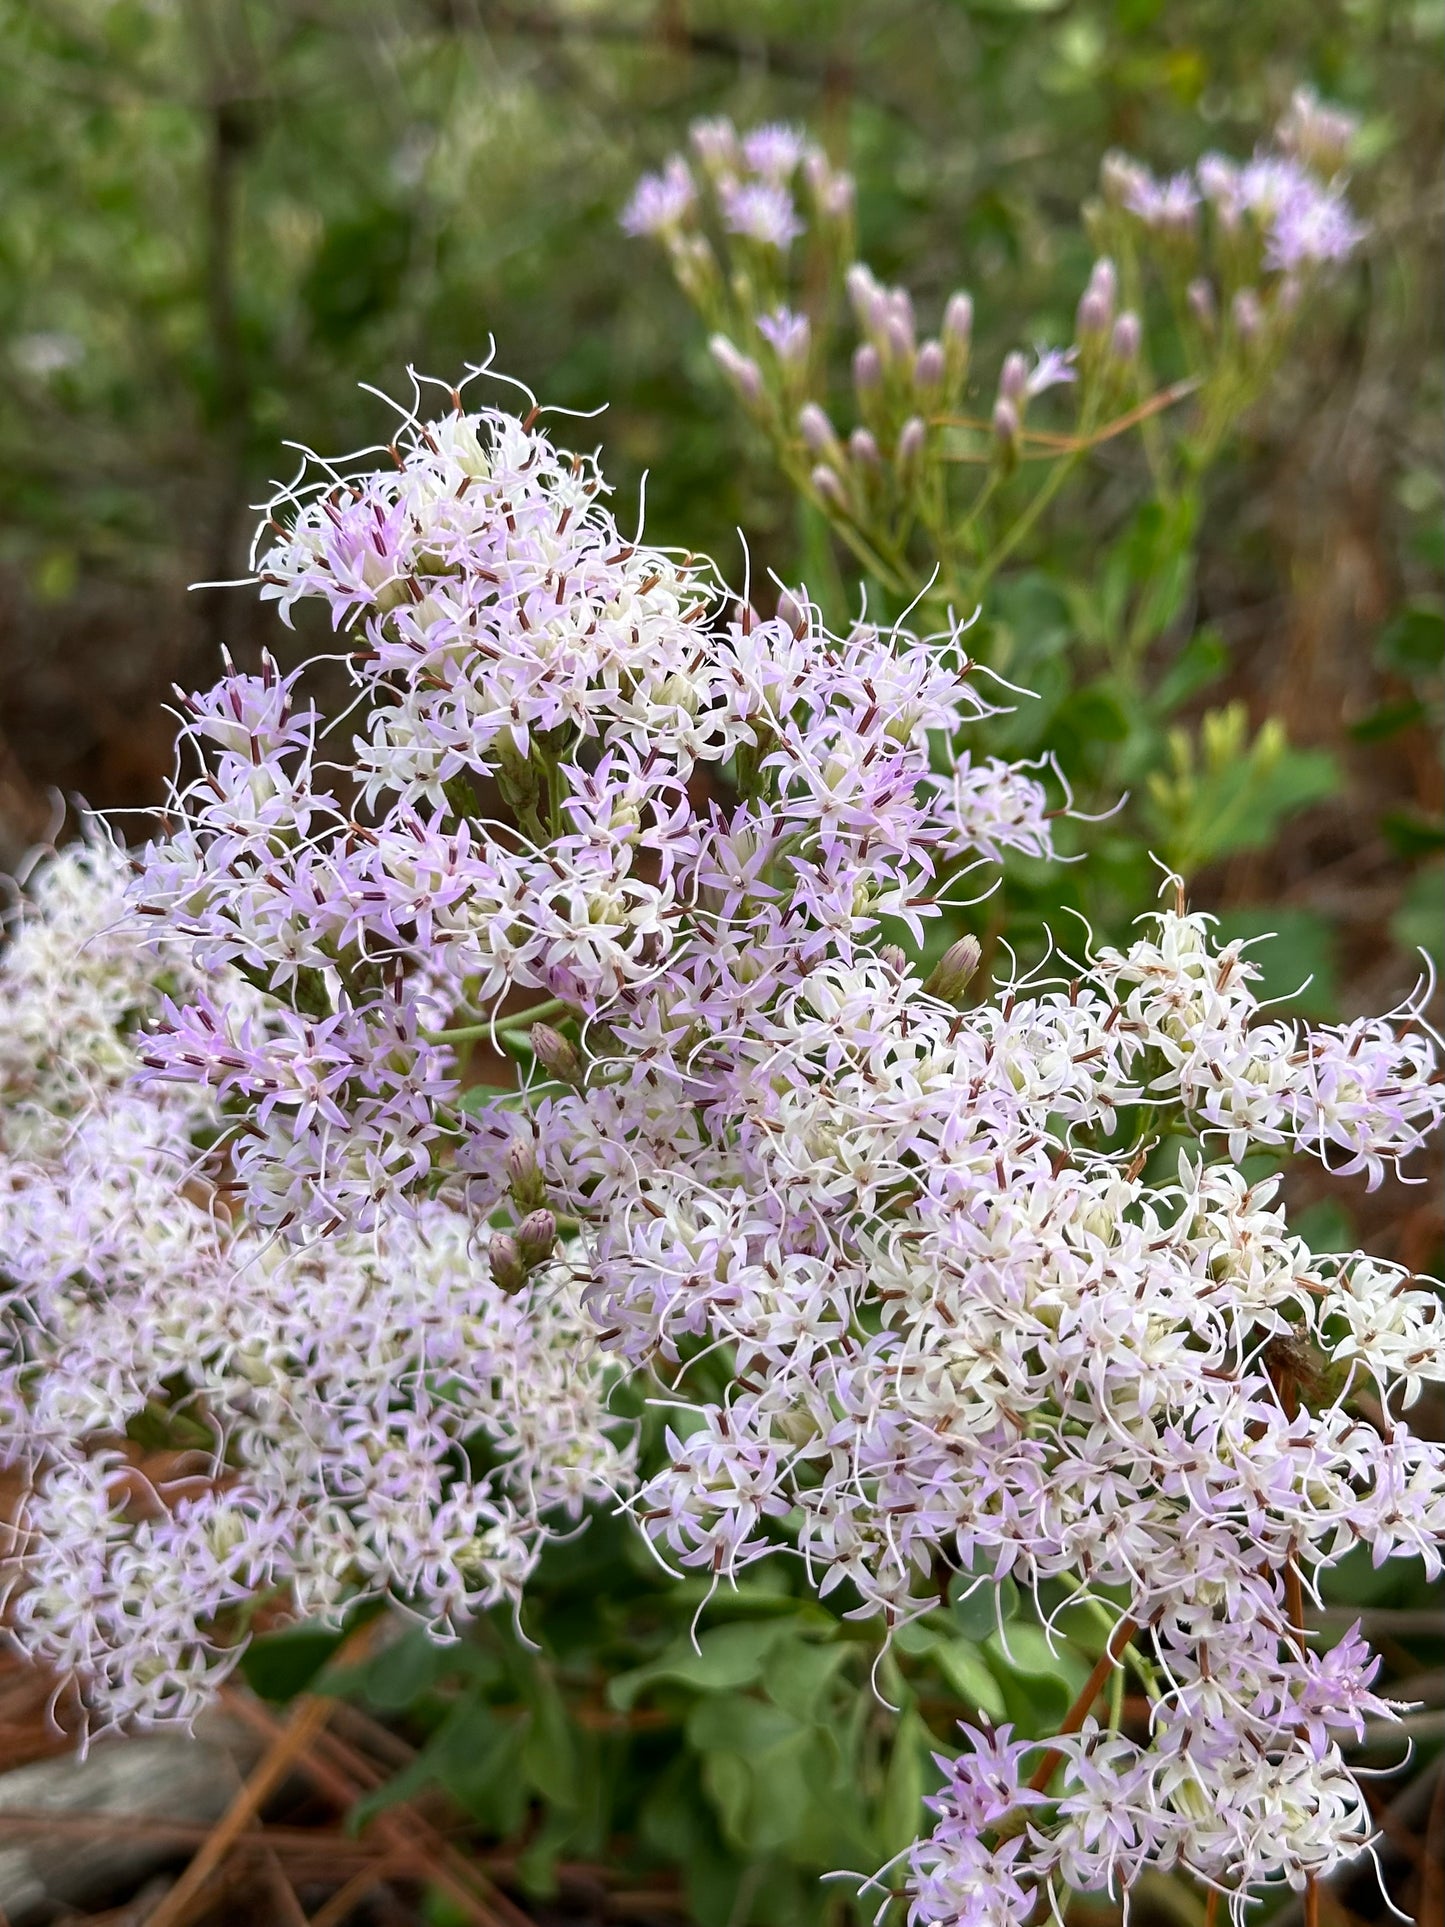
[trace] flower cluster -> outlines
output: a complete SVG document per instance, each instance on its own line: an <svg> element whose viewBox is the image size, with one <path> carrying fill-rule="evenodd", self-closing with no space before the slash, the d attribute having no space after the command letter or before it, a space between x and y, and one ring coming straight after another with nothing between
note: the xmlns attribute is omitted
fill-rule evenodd
<svg viewBox="0 0 1445 1927"><path fill-rule="evenodd" d="M1300 90L1275 130L1274 145L1241 164L1215 153L1203 156L1193 170L1161 180L1132 158L1114 154L1103 163L1102 186L1106 203L1163 244L1170 272L1188 281L1187 298L1198 324L1213 333L1223 297L1232 331L1243 348L1258 351L1267 332L1278 332L1277 309L1285 320L1298 303L1303 278L1349 259L1368 232L1350 208L1342 168L1356 130L1353 118Z"/></svg>
<svg viewBox="0 0 1445 1927"><path fill-rule="evenodd" d="M198 973L145 949L127 912L128 860L99 838L44 863L0 968L6 1023L0 1129L0 1392L8 1465L22 1492L1 1573L12 1636L79 1696L94 1723L191 1717L238 1656L258 1603L334 1621L359 1596L387 1591L443 1631L500 1600L516 1600L549 1528L627 1487L630 1447L606 1412L611 1374L595 1352L566 1262L551 1258L510 1291L490 1271L470 1217L436 1199L364 1236L355 1230L293 1250L260 1231L226 1151L228 1124L214 1091L199 1082L138 1085L140 1031L172 996L252 1040L266 1032L265 999L237 972Z"/></svg>
<svg viewBox="0 0 1445 1927"><path fill-rule="evenodd" d="M1136 940L994 990L972 936L954 936L930 971L914 960L975 866L1012 850L1048 854L1050 814L1039 771L987 761L968 739L991 711L956 633L925 640L862 622L838 637L800 591L767 617L725 595L706 566L619 532L595 462L558 451L537 420L466 406L455 389L432 420L409 412L383 470L330 465L275 506L260 578L285 611L313 596L347 639L356 738L339 767L294 678L231 674L192 706L186 736L202 772L176 789L173 834L142 855L130 901L169 983L117 1104L210 1092L195 1294L145 1258L150 1211L87 1213L115 1248L78 1261L60 1246L26 1257L18 1303L44 1342L45 1382L18 1362L10 1395L44 1462L70 1467L68 1545L105 1542L124 1462L97 1449L119 1404L185 1372L179 1412L214 1434L208 1485L125 1530L211 1548L230 1585L286 1585L304 1608L385 1586L445 1623L519 1584L543 1513L624 1482L588 1348L665 1387L677 1419L632 1504L660 1556L723 1581L779 1548L886 1635L933 1610L951 1579L1065 1589L1108 1622L1094 1694L1055 1741L971 1732L908 1875L914 1922L1022 1921L1051 1886L1123 1887L1145 1866L1185 1865L1237 1897L1273 1878L1299 1884L1359 1850L1369 1823L1340 1747L1383 1707L1358 1638L1320 1659L1303 1645L1303 1594L1353 1546L1441 1565L1445 1451L1411 1434L1402 1413L1441 1368L1442 1304L1431 1286L1360 1255L1318 1260L1287 1227L1274 1179L1246 1180L1238 1160L1255 1146L1381 1177L1445 1115L1433 1043L1412 1003L1391 1020L1311 1031L1260 1014L1249 959L1178 901ZM1109 1665L1134 1667L1153 1708L1143 1737L1094 1715ZM19 1609L65 1628L70 1598L38 1552ZM800 161L774 129L745 164L774 184ZM455 1454L479 1430L502 1462L485 1480ZM861 288L885 337L903 318L886 291ZM104 1628L116 1653L134 1591Z"/></svg>
<svg viewBox="0 0 1445 1927"><path fill-rule="evenodd" d="M1366 232L1351 211L1341 170L1355 123L1301 91L1275 130L1274 145L1244 164L1206 155L1192 171L1161 180L1129 155L1108 155L1101 172L1102 202L1084 212L1098 255L1078 303L1072 343L1013 350L1002 359L991 401L973 402L974 300L962 289L948 296L932 334L922 329L908 290L883 284L854 253L852 181L799 129L774 125L740 133L729 121L701 121L691 129L691 157L676 153L639 183L620 224L662 245L680 286L708 326L711 355L744 409L768 438L788 479L824 513L878 583L910 595L935 589L939 605L968 606L995 550L1012 551L1035 517L999 521L1015 470L1043 471L1039 499L1048 500L1085 447L1136 426L1192 394L1189 428L1196 464L1261 390L1282 350L1311 280L1349 257ZM1164 280L1181 323L1185 383L1153 395L1141 308L1152 276ZM1067 422L1040 423L1036 403L1051 390L1068 391L1047 406ZM846 348L847 393L833 393L830 376ZM840 312L854 324L851 346L834 339ZM1158 465L1162 424L1154 424L1151 461Z"/></svg>

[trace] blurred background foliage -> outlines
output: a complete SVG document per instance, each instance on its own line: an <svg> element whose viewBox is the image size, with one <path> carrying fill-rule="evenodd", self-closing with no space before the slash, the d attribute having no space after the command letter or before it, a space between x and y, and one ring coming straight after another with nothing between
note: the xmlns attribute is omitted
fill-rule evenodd
<svg viewBox="0 0 1445 1927"><path fill-rule="evenodd" d="M1303 80L1362 117L1353 195L1372 231L1206 487L1188 596L1168 622L1159 671L1184 678L1165 763L1140 805L1189 852L1195 896L1239 934L1276 929L1270 985L1283 991L1314 972L1307 1008L1322 1015L1383 1007L1410 985L1412 945L1441 949L1442 360L1442 0L385 0L0 0L0 866L57 827L56 792L110 808L154 803L169 766L168 686L211 681L223 642L243 661L266 644L291 661L323 638L288 634L245 588L186 589L244 574L255 504L287 466L286 438L331 452L384 438L389 414L358 382L400 392L406 364L449 375L497 341L499 363L550 402L606 414L576 426L628 505L646 473L651 537L709 551L739 580L745 530L754 567L794 575L806 550L796 502L734 402L660 254L621 236L616 219L638 173L678 146L697 114L803 121L859 179L859 252L883 279L905 281L929 316L958 284L974 290L980 397L1011 347L1066 339L1092 254L1077 218L1107 149L1123 145L1163 173L1213 146L1244 156ZM880 1725L865 1687L871 1653L841 1620L768 1580L711 1608L698 1657L685 1636L698 1601L660 1583L602 1524L543 1573L530 1623L539 1655L498 1629L463 1654L391 1647L353 1689L379 1718L403 1713L421 1753L394 1798L439 1784L489 1839L522 1833L519 1888L546 1893L568 1855L677 1867L693 1918L720 1926L849 1917L814 1879L827 1866L872 1865L913 1833L940 1690L1002 1716L1046 1718L1060 1666L1000 1651L986 1624L939 1622L885 1683L903 1718ZM1323 1187L1297 1195L1316 1243L1365 1241L1414 1266L1439 1258L1440 1187L1326 1201ZM1060 542L1076 579L1114 537L1135 451L1114 444L1070 497ZM1088 603L1042 603L1016 578L988 614L1054 654L1087 644ZM1287 739L1315 776L1271 814L1235 821L1241 768ZM299 1689L326 1651L301 1633L256 1647L254 1684L278 1700ZM1360 1573L1336 1608L1420 1619L1426 1597L1410 1580ZM1397 1677L1438 1663L1438 1640L1393 1649ZM1194 1895L1157 1895L1161 1916L1193 1922ZM1213 683L1187 694L1203 646Z"/></svg>

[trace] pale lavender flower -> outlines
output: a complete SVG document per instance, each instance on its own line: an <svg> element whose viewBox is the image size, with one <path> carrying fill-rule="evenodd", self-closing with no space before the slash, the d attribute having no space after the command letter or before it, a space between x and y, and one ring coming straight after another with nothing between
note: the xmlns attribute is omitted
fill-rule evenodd
<svg viewBox="0 0 1445 1927"><path fill-rule="evenodd" d="M722 181L719 187L719 200L725 224L729 231L762 246L785 252L805 230L787 188L771 181L753 180L741 182Z"/></svg>
<svg viewBox="0 0 1445 1927"><path fill-rule="evenodd" d="M679 231L697 204L697 186L682 157L673 155L660 173L645 174L638 182L631 199L620 218L620 224L626 233L666 239Z"/></svg>
<svg viewBox="0 0 1445 1927"><path fill-rule="evenodd" d="M755 174L772 181L785 182L794 172L809 150L807 138L802 129L783 123L767 123L752 129L742 136L741 151L744 165Z"/></svg>
<svg viewBox="0 0 1445 1927"><path fill-rule="evenodd" d="M1077 378L1074 366L1079 351L1073 346L1065 349L1039 347L1035 351L1035 363L1026 376L1024 394L1029 398L1033 398L1056 386L1073 383Z"/></svg>
<svg viewBox="0 0 1445 1927"><path fill-rule="evenodd" d="M808 319L785 306L780 306L757 318L758 331L773 349L781 363L788 366L799 366L806 361L810 345L811 331Z"/></svg>

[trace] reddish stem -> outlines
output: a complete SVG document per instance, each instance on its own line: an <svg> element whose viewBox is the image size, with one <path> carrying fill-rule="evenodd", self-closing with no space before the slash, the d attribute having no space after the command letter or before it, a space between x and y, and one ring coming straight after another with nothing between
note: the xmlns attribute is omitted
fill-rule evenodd
<svg viewBox="0 0 1445 1927"><path fill-rule="evenodd" d="M1060 1738L1080 1730L1112 1670L1139 1630L1139 1623L1127 1615L1117 1623L1104 1651L1059 1728ZM1040 1792L1045 1789L1062 1757L1061 1749L1051 1748L1043 1757L1029 1783L1030 1791Z"/></svg>

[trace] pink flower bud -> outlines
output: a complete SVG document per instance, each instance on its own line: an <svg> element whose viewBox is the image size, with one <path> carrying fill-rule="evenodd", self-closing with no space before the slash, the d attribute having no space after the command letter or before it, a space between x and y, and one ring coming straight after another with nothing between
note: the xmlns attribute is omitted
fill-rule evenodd
<svg viewBox="0 0 1445 1927"><path fill-rule="evenodd" d="M529 1039L535 1056L547 1071L562 1082L576 1086L582 1083L582 1063L577 1049L561 1032L544 1023L536 1023L530 1028Z"/></svg>
<svg viewBox="0 0 1445 1927"><path fill-rule="evenodd" d="M913 378L915 387L928 395L942 387L946 373L946 357L941 343L935 340L924 341L918 351L914 364Z"/></svg>
<svg viewBox="0 0 1445 1927"><path fill-rule="evenodd" d="M516 1238L504 1231L493 1234L488 1247L488 1258L492 1281L503 1291L512 1295L524 1288L527 1278L527 1269Z"/></svg>
<svg viewBox="0 0 1445 1927"><path fill-rule="evenodd" d="M881 453L875 436L865 427L857 427L850 433L848 446L850 455L855 463L862 467L875 470L881 466Z"/></svg>
<svg viewBox="0 0 1445 1927"><path fill-rule="evenodd" d="M557 1226L553 1212L541 1207L529 1213L518 1226L514 1235L517 1248L522 1262L529 1270L544 1262L551 1254L557 1243Z"/></svg>
<svg viewBox="0 0 1445 1927"><path fill-rule="evenodd" d="M978 940L971 935L965 935L947 948L922 985L925 993L951 1005L958 1006L965 989L978 969L982 953Z"/></svg>
<svg viewBox="0 0 1445 1927"><path fill-rule="evenodd" d="M1251 348L1258 340L1263 328L1263 311L1256 291L1250 288L1243 288L1236 293L1231 304L1231 312L1234 328L1242 344Z"/></svg>
<svg viewBox="0 0 1445 1927"><path fill-rule="evenodd" d="M921 417L915 415L908 418L899 434L896 450L897 465L902 471L911 468L921 457L925 446L927 433L926 426Z"/></svg>
<svg viewBox="0 0 1445 1927"><path fill-rule="evenodd" d="M745 403L752 406L760 402L764 394L763 378L757 363L751 358L744 355L724 335L716 334L710 339L709 348L712 356Z"/></svg>
<svg viewBox="0 0 1445 1927"><path fill-rule="evenodd" d="M533 1145L525 1139L515 1139L509 1148L503 1161L511 1196L521 1210L530 1210L542 1205L546 1196L546 1186L538 1165Z"/></svg>
<svg viewBox="0 0 1445 1927"><path fill-rule="evenodd" d="M973 302L971 296L965 292L959 291L950 296L945 310L940 334L947 345L966 350L971 340L973 321Z"/></svg>
<svg viewBox="0 0 1445 1927"><path fill-rule="evenodd" d="M836 470L825 464L819 464L812 469L810 479L815 492L827 503L838 509L846 509L848 505L846 492Z"/></svg>
<svg viewBox="0 0 1445 1927"><path fill-rule="evenodd" d="M1110 341L1110 355L1115 362L1126 365L1136 362L1142 343L1142 330L1138 315L1126 309L1115 322Z"/></svg>
<svg viewBox="0 0 1445 1927"><path fill-rule="evenodd" d="M1028 360L1021 352L1013 351L1004 360L1001 371L999 385L999 398L1018 408L1026 397L1028 378Z"/></svg>
<svg viewBox="0 0 1445 1927"><path fill-rule="evenodd" d="M882 360L876 347L870 343L860 346L855 352L852 365L854 386L860 398L875 393L882 386Z"/></svg>
<svg viewBox="0 0 1445 1927"><path fill-rule="evenodd" d="M798 430L806 448L811 454L836 456L839 446L837 434L825 411L817 403L809 401L803 405L797 417Z"/></svg>
<svg viewBox="0 0 1445 1927"><path fill-rule="evenodd" d="M1195 318L1204 330L1212 333L1217 323L1217 308L1213 289L1208 281L1202 278L1196 278L1189 283L1186 293L1188 305Z"/></svg>
<svg viewBox="0 0 1445 1927"><path fill-rule="evenodd" d="M1078 304L1076 312L1076 336L1080 342L1099 341L1107 333L1112 317L1107 303L1099 293L1091 288L1085 291Z"/></svg>

